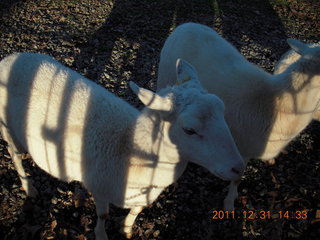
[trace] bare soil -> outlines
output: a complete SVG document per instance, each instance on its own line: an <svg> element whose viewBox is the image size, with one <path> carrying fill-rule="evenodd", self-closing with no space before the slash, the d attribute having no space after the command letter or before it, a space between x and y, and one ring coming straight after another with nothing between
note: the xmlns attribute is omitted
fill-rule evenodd
<svg viewBox="0 0 320 240"><path fill-rule="evenodd" d="M105 1L91 0L1 0L0 5L0 59L14 52L38 52L50 55L138 107L142 106L127 87L128 81L132 80L145 87L155 90L155 83L160 50L166 38L177 25L190 21L202 23L215 28L220 34L237 47L248 60L271 72L276 62L287 49L286 38L295 38L307 42L317 42L320 38L320 2L316 0L174 0L109 0ZM201 167L191 164L178 182L177 187L169 186L151 206L147 207L138 217L134 229L134 239L320 239L320 149L319 122L314 122L277 157L275 165L269 166L257 160L252 160L248 167L240 188L240 196L236 203L236 217L227 219L225 215L218 219L212 219L215 211L220 211L228 183L217 178ZM95 207L92 197L77 183L63 183L49 176L35 166L31 159L25 160L25 166L41 195L36 199L28 199L25 194L6 148L6 143L0 140L0 239L17 239L21 240L38 239L94 239L93 229L96 221ZM110 240L123 239L119 232L120 222L128 211L113 206L106 227ZM270 217L249 219L250 212L259 213L270 211ZM290 213L289 217L279 215L281 211Z"/></svg>

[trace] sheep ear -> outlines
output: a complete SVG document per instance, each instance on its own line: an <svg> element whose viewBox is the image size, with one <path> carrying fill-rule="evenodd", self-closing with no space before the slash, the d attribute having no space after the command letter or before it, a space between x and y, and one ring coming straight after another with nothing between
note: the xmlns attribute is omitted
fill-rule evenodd
<svg viewBox="0 0 320 240"><path fill-rule="evenodd" d="M176 66L176 70L177 80L176 85L180 85L187 82L195 84L201 86L201 85L198 79L198 75L196 70L191 64L186 61L182 59L177 59Z"/></svg>
<svg viewBox="0 0 320 240"><path fill-rule="evenodd" d="M139 87L138 85L131 81L130 80L129 85L133 92L135 93L145 106L149 108L154 110L165 111L171 111L172 109L172 102L170 98L168 97L163 97L151 91L144 88Z"/></svg>
<svg viewBox="0 0 320 240"><path fill-rule="evenodd" d="M301 55L303 55L309 47L305 44L297 40L293 39L287 39L287 42L294 51Z"/></svg>

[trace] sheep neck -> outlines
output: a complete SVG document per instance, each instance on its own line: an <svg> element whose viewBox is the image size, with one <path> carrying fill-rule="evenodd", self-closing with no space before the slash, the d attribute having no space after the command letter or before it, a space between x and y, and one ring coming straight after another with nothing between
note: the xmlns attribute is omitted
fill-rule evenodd
<svg viewBox="0 0 320 240"><path fill-rule="evenodd" d="M255 74L249 75L253 77L246 79L247 84L242 84L243 89L237 91L238 95L228 96L221 96L225 101L226 106L234 106L226 108L226 118L241 155L246 159L254 158L269 159L274 157L296 136L303 130L310 121L312 114L318 105L319 98L317 88L314 81L307 75L296 70L293 66L284 73L278 75L260 74L260 68L252 68ZM253 85L253 89L247 87Z"/></svg>
<svg viewBox="0 0 320 240"><path fill-rule="evenodd" d="M171 126L170 122L166 122L161 120L158 114L147 111L143 111L141 115L138 118L133 131L133 150L129 162L126 191L125 198L127 207L131 207L137 205L148 204L154 201L164 188L176 181L178 177L180 177L186 166L186 162L180 162L177 148L170 140L168 133Z"/></svg>
<svg viewBox="0 0 320 240"><path fill-rule="evenodd" d="M308 125L312 119L313 114L319 106L319 75L312 73L313 71L304 68L305 64L300 62L292 64L284 73L275 76L277 82L279 82L282 86L282 91L275 98L274 104L275 106L274 121L266 147L266 153L272 153L270 156L266 155L262 157L267 158L271 158L275 155L303 130ZM311 65L307 64L305 65L309 66Z"/></svg>
<svg viewBox="0 0 320 240"><path fill-rule="evenodd" d="M236 69L235 72L239 72L230 85L220 97L224 100L226 107L225 117L238 148L241 154L244 159L257 158L261 157L264 153L266 144L270 130L270 125L273 121L274 116L273 107L273 103L276 92L270 82L270 75L259 68L250 64L246 69ZM247 76L250 71L250 77L244 77Z"/></svg>

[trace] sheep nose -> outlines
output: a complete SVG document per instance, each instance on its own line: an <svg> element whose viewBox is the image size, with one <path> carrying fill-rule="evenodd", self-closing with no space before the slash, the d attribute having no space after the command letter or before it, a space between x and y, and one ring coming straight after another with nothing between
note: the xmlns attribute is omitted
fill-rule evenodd
<svg viewBox="0 0 320 240"><path fill-rule="evenodd" d="M234 167L230 170L233 170L231 171L239 175L241 171L238 169Z"/></svg>

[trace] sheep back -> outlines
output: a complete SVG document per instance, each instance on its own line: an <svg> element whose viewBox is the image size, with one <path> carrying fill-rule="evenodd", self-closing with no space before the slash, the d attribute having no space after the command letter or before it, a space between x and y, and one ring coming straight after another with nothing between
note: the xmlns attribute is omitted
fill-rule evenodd
<svg viewBox="0 0 320 240"><path fill-rule="evenodd" d="M98 184L103 180L115 178L116 176L120 179L125 174L123 165L127 163L123 160L130 146L127 142L130 129L138 114L137 110L124 101L93 82L88 80L79 74L62 65L55 60L45 55L30 53L12 54L0 62L0 68L0 116L2 123L10 133L11 137L15 140L15 145L20 146L21 150L29 152L39 167L54 176L62 180L69 181L76 180L81 181L90 188Z"/></svg>

